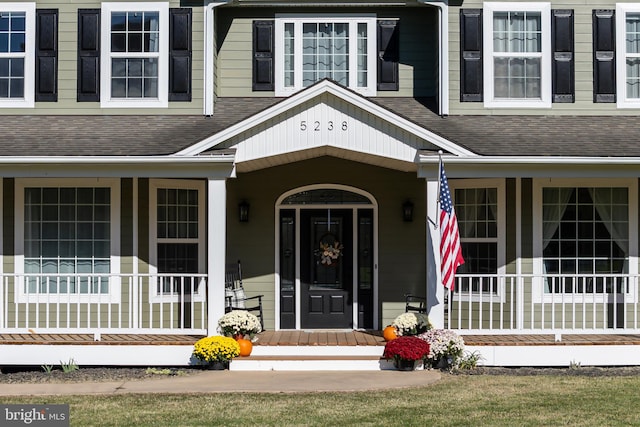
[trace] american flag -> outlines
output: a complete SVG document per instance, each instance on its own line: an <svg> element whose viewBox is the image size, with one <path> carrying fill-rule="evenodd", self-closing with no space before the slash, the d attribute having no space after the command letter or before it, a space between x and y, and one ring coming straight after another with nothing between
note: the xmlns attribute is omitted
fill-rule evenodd
<svg viewBox="0 0 640 427"><path fill-rule="evenodd" d="M441 265L442 283L448 289L453 291L455 284L455 273L458 266L464 264L459 234L458 224L449 189L448 182L442 162L441 161L439 174L440 176L440 192L439 196L440 208L440 217L439 219L441 240L440 245Z"/></svg>

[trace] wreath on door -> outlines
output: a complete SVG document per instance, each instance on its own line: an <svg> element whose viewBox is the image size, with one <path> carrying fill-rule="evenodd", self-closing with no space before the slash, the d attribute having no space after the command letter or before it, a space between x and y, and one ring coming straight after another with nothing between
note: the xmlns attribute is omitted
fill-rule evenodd
<svg viewBox="0 0 640 427"><path fill-rule="evenodd" d="M335 266L342 255L343 249L343 245L339 241L336 236L331 233L325 233L320 239L319 244L319 248L314 251L315 255L319 259L321 264L327 266Z"/></svg>

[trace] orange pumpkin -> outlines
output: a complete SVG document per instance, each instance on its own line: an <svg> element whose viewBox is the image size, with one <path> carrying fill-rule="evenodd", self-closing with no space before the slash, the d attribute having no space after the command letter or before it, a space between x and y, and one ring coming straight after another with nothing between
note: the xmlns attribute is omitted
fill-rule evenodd
<svg viewBox="0 0 640 427"><path fill-rule="evenodd" d="M250 355L251 354L253 345L251 341L243 338L242 339L238 339L237 341L240 347L240 356L242 357L246 357Z"/></svg>
<svg viewBox="0 0 640 427"><path fill-rule="evenodd" d="M383 336L386 341L390 341L396 338L397 338L397 332L395 327L390 325L386 327L385 327L383 331Z"/></svg>

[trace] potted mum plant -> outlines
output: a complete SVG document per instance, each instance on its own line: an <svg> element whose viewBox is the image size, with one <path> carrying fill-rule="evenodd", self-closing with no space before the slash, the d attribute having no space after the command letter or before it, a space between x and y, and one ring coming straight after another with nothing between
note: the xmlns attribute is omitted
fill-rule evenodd
<svg viewBox="0 0 640 427"><path fill-rule="evenodd" d="M216 370L228 369L229 363L232 359L240 354L240 346L236 340L232 338L223 336L210 336L198 340L194 345L193 356L202 362L205 367Z"/></svg>
<svg viewBox="0 0 640 427"><path fill-rule="evenodd" d="M223 335L233 337L237 339L244 338L248 336L252 339L257 334L262 331L261 325L259 320L256 316L245 310L234 310L227 313L220 318L218 322L218 329Z"/></svg>
<svg viewBox="0 0 640 427"><path fill-rule="evenodd" d="M384 358L388 360L392 359L396 368L396 369L404 371L414 370L417 361L422 360L429 354L429 345L426 341L414 336L401 336L386 343L383 355Z"/></svg>
<svg viewBox="0 0 640 427"><path fill-rule="evenodd" d="M396 328L398 336L415 336L425 332L431 329L431 325L427 316L423 314L419 313L408 312L399 315L394 320L391 325Z"/></svg>
<svg viewBox="0 0 640 427"><path fill-rule="evenodd" d="M433 329L417 336L419 338L426 341L430 346L430 351L426 359L428 365L442 369L456 368L464 352L464 342L463 338L453 331L445 329Z"/></svg>

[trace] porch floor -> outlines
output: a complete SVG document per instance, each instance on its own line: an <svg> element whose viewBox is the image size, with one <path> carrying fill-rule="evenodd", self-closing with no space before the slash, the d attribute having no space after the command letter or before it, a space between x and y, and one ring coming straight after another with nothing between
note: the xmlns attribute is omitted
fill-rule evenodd
<svg viewBox="0 0 640 427"><path fill-rule="evenodd" d="M203 336L193 335L127 334L101 334L99 342L95 340L93 334L39 334L0 334L0 345L30 344L41 345L192 345ZM466 346L519 346L590 345L640 345L640 334L563 334L560 341L556 341L553 334L535 334L519 335L471 335L463 336ZM384 346L385 342L381 331L367 330L363 331L265 331L258 335L256 346Z"/></svg>

